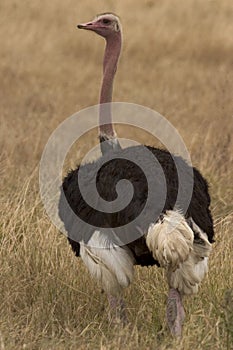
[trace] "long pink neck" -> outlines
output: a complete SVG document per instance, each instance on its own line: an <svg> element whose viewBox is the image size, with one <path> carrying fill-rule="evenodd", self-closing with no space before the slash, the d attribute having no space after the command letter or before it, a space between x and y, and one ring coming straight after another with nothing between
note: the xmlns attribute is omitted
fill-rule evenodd
<svg viewBox="0 0 233 350"><path fill-rule="evenodd" d="M112 123L112 118L111 107L113 87L114 78L117 68L117 64L119 57L121 49L121 33L117 32L112 36L106 39L106 45L103 64L103 78L100 96L100 102L99 123L100 127L99 128L100 136L111 139L116 135Z"/></svg>

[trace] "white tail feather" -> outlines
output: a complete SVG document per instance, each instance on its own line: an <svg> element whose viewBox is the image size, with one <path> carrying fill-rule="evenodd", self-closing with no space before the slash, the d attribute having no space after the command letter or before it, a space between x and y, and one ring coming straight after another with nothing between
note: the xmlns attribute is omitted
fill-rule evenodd
<svg viewBox="0 0 233 350"><path fill-rule="evenodd" d="M212 249L211 245L208 240L207 236L192 220L194 229L198 234L199 238L198 240L194 240L193 249L190 253L186 261L185 261L179 265L179 268L174 271L172 269L168 269L167 273L169 285L174 288L179 290L183 294L194 294L198 292L198 288L200 283L208 271L208 257Z"/></svg>
<svg viewBox="0 0 233 350"><path fill-rule="evenodd" d="M176 211L167 211L162 218L157 223L150 226L148 232L146 239L146 242L150 251L152 252L154 258L159 262L162 267L176 269L180 263L184 262L188 257L193 247L193 242L194 236L193 232L187 223L183 215Z"/></svg>
<svg viewBox="0 0 233 350"><path fill-rule="evenodd" d="M183 263L182 263L178 269L174 271L168 270L168 280L169 286L174 288L178 290L183 294L188 295L197 293L200 282L202 281L205 275L208 271L208 258L206 257L202 259L197 262L197 260L194 252L191 253L187 260Z"/></svg>
<svg viewBox="0 0 233 350"><path fill-rule="evenodd" d="M127 247L118 246L113 244L106 235L99 231L95 231L92 236L87 245L81 244L80 254L84 262L92 276L100 282L104 290L108 293L115 295L120 293L122 289L129 285L133 278L133 270L134 261L133 257L131 253Z"/></svg>
<svg viewBox="0 0 233 350"><path fill-rule="evenodd" d="M211 244L209 243L207 235L197 226L195 222L191 219L193 231L186 221L183 215L176 211L167 211L163 218L159 220L159 222L150 226L146 240L148 247L151 251L155 259L159 262L162 267L166 268L169 286L178 290L183 294L192 294L198 292L198 287L208 270L208 259L211 249ZM194 238L194 232L196 233L198 238Z"/></svg>

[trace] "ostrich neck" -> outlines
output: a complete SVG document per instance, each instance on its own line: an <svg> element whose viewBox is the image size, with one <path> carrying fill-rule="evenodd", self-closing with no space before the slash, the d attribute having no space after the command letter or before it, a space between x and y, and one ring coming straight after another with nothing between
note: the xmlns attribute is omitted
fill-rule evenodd
<svg viewBox="0 0 233 350"><path fill-rule="evenodd" d="M100 131L100 135L111 138L115 137L115 132L113 128L112 121L111 105L110 103L112 100L112 96L114 77L117 69L117 65L121 49L121 35L119 31L113 38L111 37L106 39L106 46L104 55L103 68L103 78L100 96L100 110L99 119Z"/></svg>

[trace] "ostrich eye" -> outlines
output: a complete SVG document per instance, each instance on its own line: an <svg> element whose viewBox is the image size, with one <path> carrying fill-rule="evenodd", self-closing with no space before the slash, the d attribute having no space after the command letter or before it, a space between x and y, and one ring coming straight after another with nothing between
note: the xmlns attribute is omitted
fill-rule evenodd
<svg viewBox="0 0 233 350"><path fill-rule="evenodd" d="M104 19L103 18L102 23L107 25L111 23L112 22L108 19Z"/></svg>

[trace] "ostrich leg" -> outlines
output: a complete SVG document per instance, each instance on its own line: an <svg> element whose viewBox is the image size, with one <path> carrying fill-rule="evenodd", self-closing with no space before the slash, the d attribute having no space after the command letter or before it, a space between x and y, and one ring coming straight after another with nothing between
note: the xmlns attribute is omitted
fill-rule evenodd
<svg viewBox="0 0 233 350"><path fill-rule="evenodd" d="M126 312L125 303L122 297L118 296L114 296L110 294L108 294L108 300L110 309L109 316L109 321L114 324L120 324L124 326L126 325L128 321Z"/></svg>
<svg viewBox="0 0 233 350"><path fill-rule="evenodd" d="M171 288L170 288L167 301L167 313L166 311L167 322L172 335L179 337L181 336L182 332L182 325L184 320L185 314L184 309L182 303L182 297L180 293L177 289Z"/></svg>

